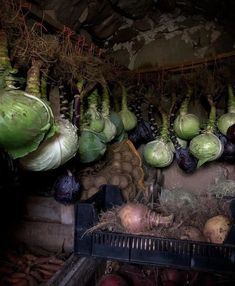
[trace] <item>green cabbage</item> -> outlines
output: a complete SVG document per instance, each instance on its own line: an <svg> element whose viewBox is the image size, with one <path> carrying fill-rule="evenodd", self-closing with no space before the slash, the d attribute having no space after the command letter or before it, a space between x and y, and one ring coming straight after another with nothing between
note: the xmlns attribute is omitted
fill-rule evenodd
<svg viewBox="0 0 235 286"><path fill-rule="evenodd" d="M106 139L106 143L110 142L115 136L116 134L116 127L109 118L105 118L104 120L105 120L104 128L102 132L102 134Z"/></svg>
<svg viewBox="0 0 235 286"><path fill-rule="evenodd" d="M200 122L197 116L193 114L188 113L181 115L181 114L177 116L176 120L174 122L174 128L176 135L180 138L184 140L188 140L193 138L194 137L199 134L200 128Z"/></svg>
<svg viewBox="0 0 235 286"><path fill-rule="evenodd" d="M122 120L120 116L117 112L111 111L110 115L110 119L115 126L116 126L116 137L117 137L122 134L124 130L124 126Z"/></svg>
<svg viewBox="0 0 235 286"><path fill-rule="evenodd" d="M172 163L174 155L171 149L170 144L161 139L157 139L155 140L150 142L145 145L143 155L146 162L150 165L154 167L160 167L160 168L168 166Z"/></svg>
<svg viewBox="0 0 235 286"><path fill-rule="evenodd" d="M210 132L206 132L208 133L201 134L193 138L190 143L189 148L191 153L199 160L198 163L197 167L201 166L205 163L209 161L212 161L217 159L222 155L223 151L223 146L221 142L217 136Z"/></svg>
<svg viewBox="0 0 235 286"><path fill-rule="evenodd" d="M47 103L36 97L23 92L24 91L13 90L11 91L0 91L0 146L4 147L9 154L15 159L24 156L37 149L39 145L44 139L53 135L55 131L54 128L54 119L52 111Z"/></svg>
<svg viewBox="0 0 235 286"><path fill-rule="evenodd" d="M106 138L105 138L100 134L98 134L89 130L83 130L79 138L79 148L78 153L79 151L80 161L83 163L89 163L97 160L101 158L104 154L106 150L106 146L104 142L105 142Z"/></svg>
<svg viewBox="0 0 235 286"><path fill-rule="evenodd" d="M20 163L23 167L25 169L32 171L44 171L53 169L57 168L65 163L75 156L77 152L78 148L78 143L77 128L68 120L62 119L57 120L58 130L54 135L54 136L48 139L41 144L36 151L30 153L26 156L20 159Z"/></svg>

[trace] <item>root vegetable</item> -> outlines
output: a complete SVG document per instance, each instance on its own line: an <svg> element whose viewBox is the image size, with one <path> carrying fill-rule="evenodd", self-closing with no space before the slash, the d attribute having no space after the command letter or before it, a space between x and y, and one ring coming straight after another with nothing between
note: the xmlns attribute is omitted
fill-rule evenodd
<svg viewBox="0 0 235 286"><path fill-rule="evenodd" d="M173 215L166 216L162 216L162 215L150 210L149 208L142 204L134 203L129 203L127 204L126 204L119 210L118 215L122 225L126 230L127 231L131 233L136 233L143 232L145 231L161 225L167 227L172 224L173 220Z"/></svg>
<svg viewBox="0 0 235 286"><path fill-rule="evenodd" d="M14 269L12 267L6 266L0 266L0 274L10 274L14 272Z"/></svg>
<svg viewBox="0 0 235 286"><path fill-rule="evenodd" d="M132 173L132 171L133 169L131 164L127 162L123 162L122 165L122 169L123 171L127 171L128 173Z"/></svg>
<svg viewBox="0 0 235 286"><path fill-rule="evenodd" d="M94 181L94 184L96 188L98 188L102 185L107 184L107 181L105 177L103 176L97 176Z"/></svg>
<svg viewBox="0 0 235 286"><path fill-rule="evenodd" d="M129 184L129 186L127 188L123 189L122 190L122 194L125 200L128 201L133 201L136 196L136 188L134 184Z"/></svg>
<svg viewBox="0 0 235 286"><path fill-rule="evenodd" d="M122 160L128 162L130 162L133 156L129 151L126 151L122 153Z"/></svg>
<svg viewBox="0 0 235 286"><path fill-rule="evenodd" d="M82 184L85 190L86 189L87 190L92 187L94 183L93 180L92 181L90 177L83 177L82 180Z"/></svg>
<svg viewBox="0 0 235 286"><path fill-rule="evenodd" d="M132 157L131 164L132 162L132 165L136 166L140 166L141 165L140 160L138 157Z"/></svg>
<svg viewBox="0 0 235 286"><path fill-rule="evenodd" d="M56 272L61 269L61 265L49 264L42 264L38 266L39 269L43 269L49 271Z"/></svg>
<svg viewBox="0 0 235 286"><path fill-rule="evenodd" d="M222 215L218 215L213 217L208 220L207 221L204 226L203 233L208 242L222 244L226 237L230 229L231 224L230 219Z"/></svg>
<svg viewBox="0 0 235 286"><path fill-rule="evenodd" d="M62 265L60 266L64 265L64 261L58 258L54 257L50 257L49 262L50 263L58 265Z"/></svg>
<svg viewBox="0 0 235 286"><path fill-rule="evenodd" d="M28 286L28 281L24 279L22 279L17 282L12 285L16 286Z"/></svg>
<svg viewBox="0 0 235 286"><path fill-rule="evenodd" d="M141 179L142 175L142 173L141 169L137 167L138 168L134 168L132 172L134 179L138 180Z"/></svg>
<svg viewBox="0 0 235 286"><path fill-rule="evenodd" d="M116 274L106 274L108 275L104 275L98 283L98 286L128 286L128 283L120 276Z"/></svg>
<svg viewBox="0 0 235 286"><path fill-rule="evenodd" d="M28 283L26 279L27 278L18 278L6 277L8 278L4 278L4 282L6 282L10 284L8 285L12 285L23 286L28 285Z"/></svg>
<svg viewBox="0 0 235 286"><path fill-rule="evenodd" d="M192 240L195 241L205 241L205 237L204 239L203 235L200 230L195 227L191 226L186 226L181 228L181 234L180 239Z"/></svg>
<svg viewBox="0 0 235 286"><path fill-rule="evenodd" d="M114 175L110 178L109 183L113 185L119 186L120 182L120 177L118 175Z"/></svg>
<svg viewBox="0 0 235 286"><path fill-rule="evenodd" d="M49 277L53 276L54 272L47 270L39 268L37 269L39 273L43 275L44 278L51 278Z"/></svg>
<svg viewBox="0 0 235 286"><path fill-rule="evenodd" d="M17 279L25 278L26 276L26 274L25 273L17 272L15 274L14 272L11 276L12 278Z"/></svg>
<svg viewBox="0 0 235 286"><path fill-rule="evenodd" d="M119 152L115 152L117 153L114 153L113 158L115 161L120 161L121 159L121 154Z"/></svg>
<svg viewBox="0 0 235 286"><path fill-rule="evenodd" d="M129 180L128 180L127 176L123 175L119 177L120 179L119 186L122 190L123 189L127 188L129 184Z"/></svg>
<svg viewBox="0 0 235 286"><path fill-rule="evenodd" d="M163 286L175 286L179 284L173 281L171 281L167 280L169 281L165 281L160 285Z"/></svg>
<svg viewBox="0 0 235 286"><path fill-rule="evenodd" d="M171 281L175 283L179 283L180 281L180 274L178 270L174 269L164 269L161 274L161 278L162 282L166 282Z"/></svg>
<svg viewBox="0 0 235 286"><path fill-rule="evenodd" d="M37 280L32 276L31 275L27 276L27 278L28 286L37 286L38 285Z"/></svg>
<svg viewBox="0 0 235 286"><path fill-rule="evenodd" d="M112 161L111 167L117 169L122 169L122 165L120 161L119 161L113 160L115 161Z"/></svg>
<svg viewBox="0 0 235 286"><path fill-rule="evenodd" d="M36 281L40 283L43 282L43 279L39 272L35 271L31 271L30 274Z"/></svg>

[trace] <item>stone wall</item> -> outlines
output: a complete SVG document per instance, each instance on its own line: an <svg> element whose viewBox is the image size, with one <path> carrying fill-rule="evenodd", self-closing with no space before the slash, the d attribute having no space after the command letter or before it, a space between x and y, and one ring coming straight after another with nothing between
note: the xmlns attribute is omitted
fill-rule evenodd
<svg viewBox="0 0 235 286"><path fill-rule="evenodd" d="M139 69L148 69L171 65L179 65L183 63L205 58L212 57L218 54L229 52L235 50L235 41L231 35L225 31L223 27L214 22L206 20L201 16L197 15L192 17L182 15L178 9L172 14L161 14L154 12L148 17L138 21L129 20L111 37L106 41L109 46L113 43L111 55L119 62L132 70Z"/></svg>

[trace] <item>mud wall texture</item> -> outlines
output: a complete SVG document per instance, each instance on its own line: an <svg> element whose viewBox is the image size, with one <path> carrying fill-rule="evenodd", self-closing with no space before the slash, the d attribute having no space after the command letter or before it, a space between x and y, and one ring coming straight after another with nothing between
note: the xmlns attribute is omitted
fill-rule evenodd
<svg viewBox="0 0 235 286"><path fill-rule="evenodd" d="M143 19L134 21L128 19L125 24L117 32L106 41L109 46L113 43L111 55L119 62L132 70L157 68L170 65L179 65L200 59L213 57L218 54L230 52L235 50L235 41L231 35L221 26L214 21L209 21L199 15L193 16L185 16L176 10L171 14L166 14L152 13L151 17L147 17Z"/></svg>

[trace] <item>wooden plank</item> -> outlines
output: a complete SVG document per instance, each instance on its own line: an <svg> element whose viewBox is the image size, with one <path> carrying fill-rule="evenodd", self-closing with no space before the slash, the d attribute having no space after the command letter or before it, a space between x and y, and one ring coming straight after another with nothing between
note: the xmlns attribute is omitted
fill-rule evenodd
<svg viewBox="0 0 235 286"><path fill-rule="evenodd" d="M69 253L73 251L74 241L74 225L67 225L54 223L38 222L33 222L25 221L17 224L14 228L14 232L9 234L12 239L17 242L24 243L27 245L34 247L38 247L50 251L55 252L59 252L63 251Z"/></svg>
<svg viewBox="0 0 235 286"><path fill-rule="evenodd" d="M65 205L58 203L55 199L51 197L31 196L27 198L24 211L25 213L25 218L26 218L31 221L53 222L65 224L74 224L74 206L72 205Z"/></svg>
<svg viewBox="0 0 235 286"><path fill-rule="evenodd" d="M200 67L204 65L208 65L216 63L218 60L218 64L219 62L230 58L235 57L235 50L229 52L218 54L212 57L198 59L190 61L181 62L180 64L175 64L167 66L163 66L143 69L137 69L127 73L137 76L143 74L150 73L154 73L164 71L169 71L174 72L183 71Z"/></svg>
<svg viewBox="0 0 235 286"><path fill-rule="evenodd" d="M49 280L44 286L56 285L59 286L70 286L87 285L85 286L91 285L95 286L94 280L97 276L102 275L105 267L105 260L96 258L88 257L80 257L73 254L66 262L62 269Z"/></svg>

